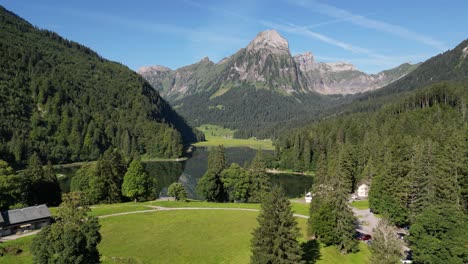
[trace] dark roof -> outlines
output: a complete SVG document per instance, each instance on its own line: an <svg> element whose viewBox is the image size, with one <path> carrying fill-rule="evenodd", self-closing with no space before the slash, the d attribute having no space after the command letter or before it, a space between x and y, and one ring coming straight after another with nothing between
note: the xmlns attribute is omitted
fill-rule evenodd
<svg viewBox="0 0 468 264"><path fill-rule="evenodd" d="M25 208L6 211L1 213L2 216L6 225L12 225L20 223L29 222L45 218L51 217L51 214L49 210L46 205L39 205L37 206L27 207Z"/></svg>

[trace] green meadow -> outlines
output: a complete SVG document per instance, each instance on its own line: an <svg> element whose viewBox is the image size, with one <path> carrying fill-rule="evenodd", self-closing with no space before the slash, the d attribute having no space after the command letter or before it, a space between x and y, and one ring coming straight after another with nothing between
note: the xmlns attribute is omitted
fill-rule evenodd
<svg viewBox="0 0 468 264"><path fill-rule="evenodd" d="M356 200L351 203L351 206L357 209L363 210L365 209L369 209L369 200Z"/></svg>
<svg viewBox="0 0 468 264"><path fill-rule="evenodd" d="M257 223L256 218L259 212L227 210L187 210L159 211L155 210L150 212L115 216L100 219L101 226L102 241L99 246L102 263L249 263L250 247L251 234ZM193 201L185 203L181 202L154 202L141 203L128 203L92 206L92 215L100 216L117 213L151 210L151 206L159 206L171 208L180 207L215 208L237 208L260 209L260 204L212 203ZM319 264L336 263L352 264L356 263L367 263L370 253L365 243L360 245L361 251L354 254L343 255L334 247L325 247L312 243L319 252L319 256L315 263ZM33 236L4 243L0 246L17 246L24 252L17 256L8 255L0 258L0 263L32 263L31 255L29 249ZM300 242L304 243L307 239L307 219L297 218L301 233ZM296 213L308 215L308 204L292 202L293 209Z"/></svg>
<svg viewBox="0 0 468 264"><path fill-rule="evenodd" d="M194 146L205 147L210 147L214 146L223 145L227 148L232 147L247 147L255 149L274 150L274 147L270 139L258 140L254 138L244 139L237 139L233 137L235 130L231 130L220 126L206 124L196 128L201 131L205 134L206 141L202 142L195 143Z"/></svg>

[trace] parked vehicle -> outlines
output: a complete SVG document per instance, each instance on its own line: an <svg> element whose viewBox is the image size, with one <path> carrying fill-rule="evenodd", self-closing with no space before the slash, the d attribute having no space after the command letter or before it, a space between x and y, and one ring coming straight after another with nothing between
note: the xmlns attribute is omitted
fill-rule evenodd
<svg viewBox="0 0 468 264"><path fill-rule="evenodd" d="M372 239L372 236L369 234L364 234L360 233L355 237L359 240L363 241L367 241Z"/></svg>

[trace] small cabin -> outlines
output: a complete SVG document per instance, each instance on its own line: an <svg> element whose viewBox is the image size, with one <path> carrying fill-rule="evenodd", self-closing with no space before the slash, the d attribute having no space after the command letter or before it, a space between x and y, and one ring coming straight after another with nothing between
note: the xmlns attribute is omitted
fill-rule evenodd
<svg viewBox="0 0 468 264"><path fill-rule="evenodd" d="M45 204L41 205L12 210L4 211L0 213L0 237L5 236L21 233L33 230L39 229L51 223L51 213Z"/></svg>
<svg viewBox="0 0 468 264"><path fill-rule="evenodd" d="M366 198L368 197L369 189L370 189L368 184L364 183L360 185L359 186L357 192L357 196L360 198Z"/></svg>
<svg viewBox="0 0 468 264"><path fill-rule="evenodd" d="M305 202L307 203L311 203L312 199L312 195L311 192L308 192L305 196Z"/></svg>

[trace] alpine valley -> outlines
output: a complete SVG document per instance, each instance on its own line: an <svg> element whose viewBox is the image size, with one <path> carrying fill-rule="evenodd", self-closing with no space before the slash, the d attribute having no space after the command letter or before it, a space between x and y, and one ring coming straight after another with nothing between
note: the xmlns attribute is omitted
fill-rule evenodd
<svg viewBox="0 0 468 264"><path fill-rule="evenodd" d="M357 69L354 65L344 62L325 63L316 61L312 53L308 52L294 56L290 53L288 41L275 30L268 30L258 34L246 47L241 49L235 54L216 63L211 61L206 57L197 63L174 70L160 65L141 67L138 72L192 124L196 126L207 123L217 124L234 129L240 129L235 136L242 137L269 137L274 129L267 129L283 122L304 118L304 116L317 116L325 110L352 100L348 95L376 90L403 77L417 68L419 64L403 64L395 68L375 74L367 74Z"/></svg>

